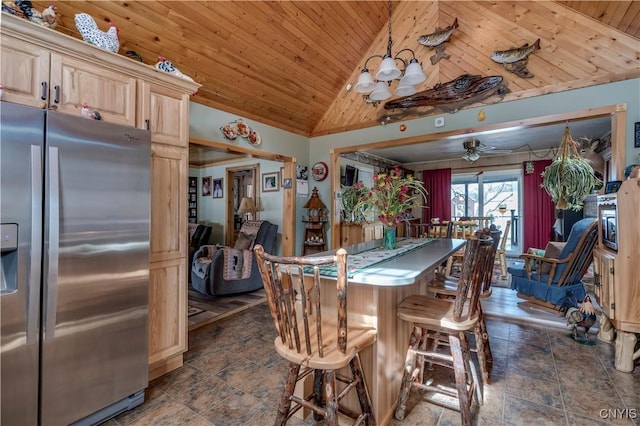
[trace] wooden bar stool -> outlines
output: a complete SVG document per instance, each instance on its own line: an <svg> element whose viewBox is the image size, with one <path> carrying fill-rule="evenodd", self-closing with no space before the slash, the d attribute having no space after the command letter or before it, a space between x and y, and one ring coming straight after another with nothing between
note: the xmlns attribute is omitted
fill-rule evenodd
<svg viewBox="0 0 640 426"><path fill-rule="evenodd" d="M338 426L338 412L354 419L354 424L375 425L371 401L361 366L359 352L374 344L377 336L377 329L347 321L347 252L340 248L335 255L315 257L279 257L265 253L262 245L256 245L254 252L263 281L270 311L277 333L274 345L278 354L290 362L285 385L278 409L275 425L284 425L293 414L303 407L312 410L316 421L323 417L328 425ZM330 315L334 310L321 304L321 287L319 267L335 267L337 274L337 312ZM308 395L301 397L294 394L297 382L313 374L313 387ZM352 390L356 391L361 413L355 413L339 403ZM351 375L347 377L336 370L349 366ZM341 388L337 388L337 382L342 382Z"/></svg>
<svg viewBox="0 0 640 426"><path fill-rule="evenodd" d="M428 401L451 408L457 408L445 404L442 398L437 398L435 394L442 394L457 398L463 426L471 424L471 405L474 398L482 405L482 384L474 364L471 360L469 345L465 334L475 328L479 319L478 309L484 266L492 248L492 241L488 239L468 240L455 301L452 302L423 295L413 295L403 299L398 308L398 318L413 323L413 328L407 353L398 404L395 413L395 418L401 420L405 418L406 405L411 389L415 387L428 391L427 396ZM446 387L439 383L432 383L425 366L434 364L453 369L455 378L455 388ZM450 353L442 353L438 344L442 340L448 340Z"/></svg>
<svg viewBox="0 0 640 426"><path fill-rule="evenodd" d="M493 244L482 268L482 281L480 295L478 302L478 323L473 331L476 342L480 339L484 342L482 346L476 344L475 350L477 353L479 363L483 378L484 384L491 384L490 380L493 363L493 358L490 345L488 333L480 300L485 299L491 296L491 285L493 277L493 267L496 255L496 249L495 244ZM437 276L427 285L427 290L432 293L438 298L450 300L455 300L458 290L459 278L448 276ZM488 235L481 234L484 238L488 238ZM479 346L483 349L478 351Z"/></svg>

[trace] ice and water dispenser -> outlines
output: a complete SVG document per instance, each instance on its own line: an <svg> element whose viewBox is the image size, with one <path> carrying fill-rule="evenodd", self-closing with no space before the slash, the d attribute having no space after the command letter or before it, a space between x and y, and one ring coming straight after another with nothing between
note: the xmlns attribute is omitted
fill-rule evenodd
<svg viewBox="0 0 640 426"><path fill-rule="evenodd" d="M15 292L17 288L18 245L18 225L15 223L1 223L0 228L1 265L0 273L1 275L0 294Z"/></svg>

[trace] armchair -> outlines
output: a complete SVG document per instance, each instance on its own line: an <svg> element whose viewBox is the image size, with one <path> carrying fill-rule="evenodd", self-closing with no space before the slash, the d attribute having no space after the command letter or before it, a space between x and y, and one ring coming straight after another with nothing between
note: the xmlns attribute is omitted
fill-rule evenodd
<svg viewBox="0 0 640 426"><path fill-rule="evenodd" d="M536 253L527 253L519 257L524 260L523 266L514 266L507 269L511 276L511 288L518 291L518 296L538 304L548 307L555 308L570 289L577 300L583 300L586 294L582 279L593 259L593 249L597 241L597 221L593 218L586 218L574 223L566 243L549 243L543 255ZM556 256L552 255L553 250L560 253Z"/></svg>
<svg viewBox="0 0 640 426"><path fill-rule="evenodd" d="M210 296L221 296L252 291L264 287L252 249L255 244L260 244L264 247L265 251L272 252L275 245L278 226L266 221L247 221L242 226L239 232L239 236L234 247L207 245L203 246L195 253L191 268L191 288L199 293Z"/></svg>
<svg viewBox="0 0 640 426"><path fill-rule="evenodd" d="M191 265L193 261L195 252L203 245L208 244L211 236L212 230L211 226L204 225L193 223L188 223L188 233L189 237L188 252L189 265Z"/></svg>

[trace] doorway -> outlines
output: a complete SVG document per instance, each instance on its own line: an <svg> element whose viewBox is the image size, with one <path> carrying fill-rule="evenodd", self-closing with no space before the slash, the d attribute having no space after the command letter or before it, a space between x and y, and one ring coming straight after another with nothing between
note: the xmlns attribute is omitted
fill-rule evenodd
<svg viewBox="0 0 640 426"><path fill-rule="evenodd" d="M512 221L511 229L507 241L506 251L510 253L520 253L521 249L522 221L519 220L520 216L521 202L522 173L519 168L509 169L476 173L460 173L452 175L451 196L451 210L453 219L459 219L463 217L492 217L492 223L502 230L506 228L507 219Z"/></svg>
<svg viewBox="0 0 640 426"><path fill-rule="evenodd" d="M259 218L259 201L257 195L256 184L257 178L260 174L260 167L259 164L257 164L226 168L227 193L232 195L226 205L226 216L227 220L225 228L225 245L230 247L234 246L243 221L248 219L255 220ZM240 205L244 198L251 198L257 210L253 212L240 212Z"/></svg>

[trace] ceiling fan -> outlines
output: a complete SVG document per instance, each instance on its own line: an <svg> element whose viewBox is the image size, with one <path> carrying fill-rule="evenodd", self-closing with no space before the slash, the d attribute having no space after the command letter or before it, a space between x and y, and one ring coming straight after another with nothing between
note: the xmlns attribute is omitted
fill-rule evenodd
<svg viewBox="0 0 640 426"><path fill-rule="evenodd" d="M465 150L465 152L462 157L464 159L470 162L474 162L479 159L481 153L489 152L493 155L511 153L513 150L505 149L496 149L495 147L486 145L482 143L477 139L472 139L463 142L463 146Z"/></svg>

